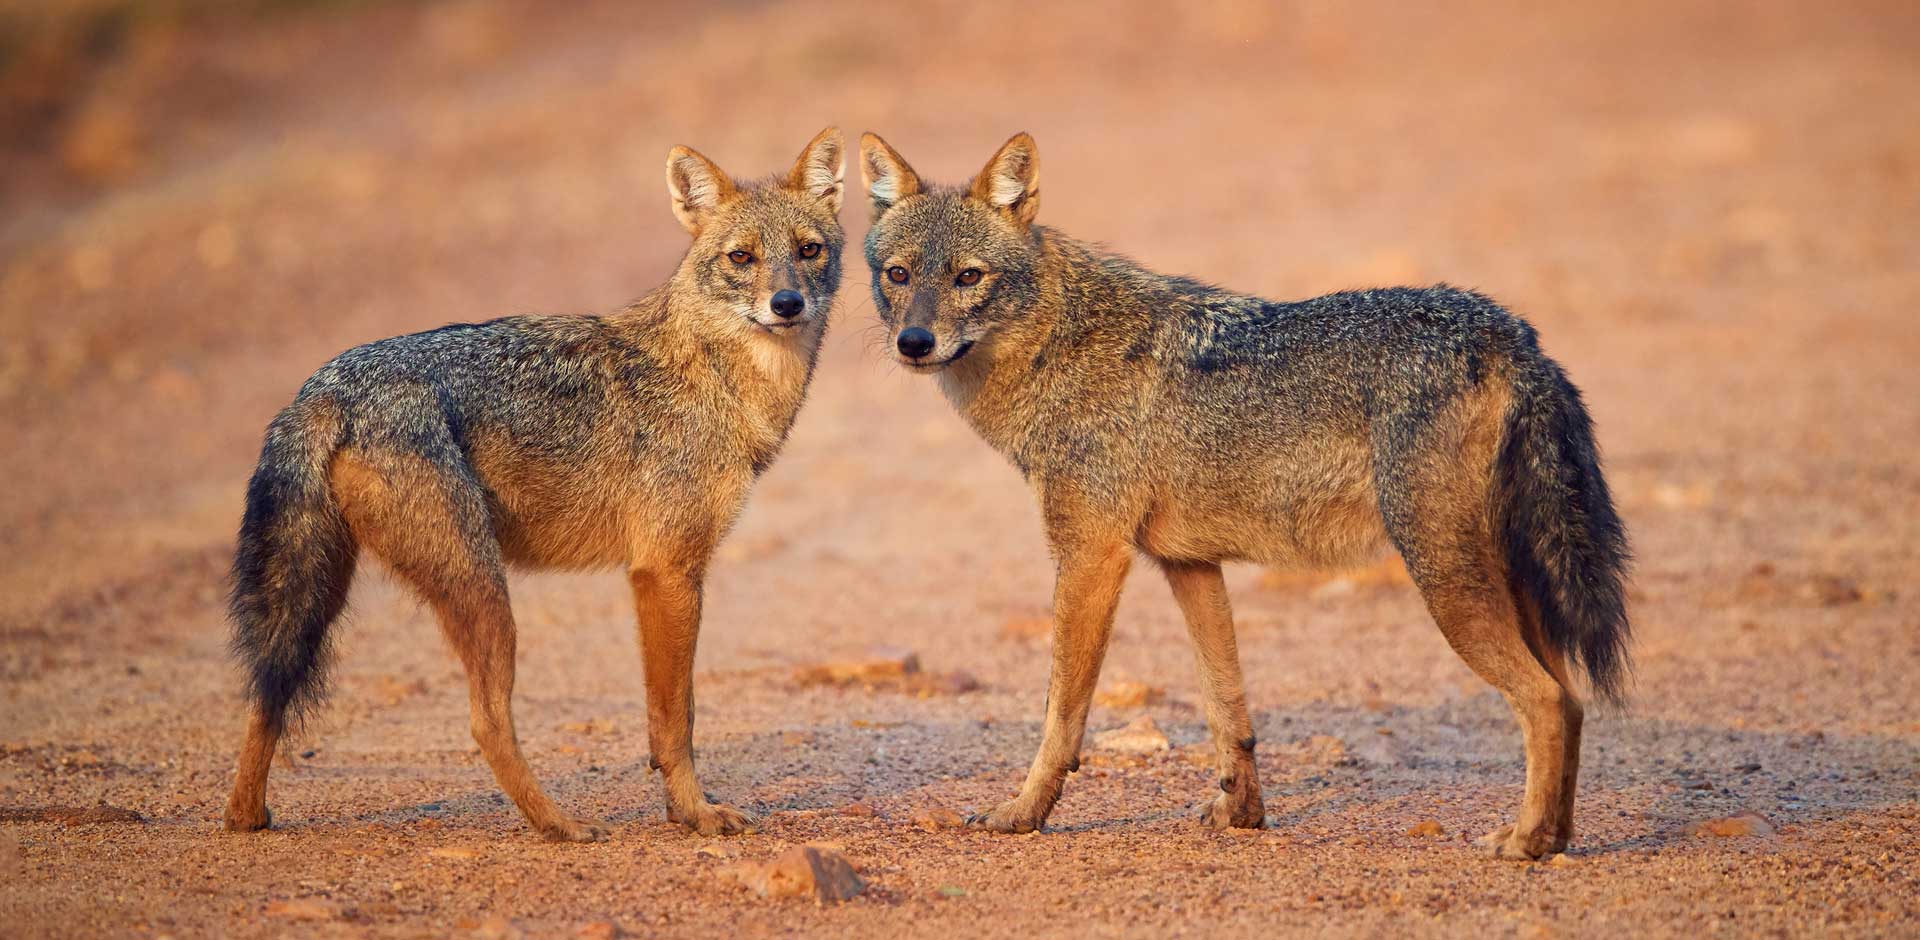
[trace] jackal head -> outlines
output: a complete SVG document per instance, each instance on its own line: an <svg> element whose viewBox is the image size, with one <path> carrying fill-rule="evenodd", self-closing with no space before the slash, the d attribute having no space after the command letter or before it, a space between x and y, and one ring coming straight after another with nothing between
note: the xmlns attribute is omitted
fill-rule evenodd
<svg viewBox="0 0 1920 940"><path fill-rule="evenodd" d="M780 334L826 318L840 279L844 233L836 215L842 203L843 143L838 128L828 127L811 140L787 175L738 184L709 159L689 148L677 145L667 156L666 176L675 214L695 239L676 276L675 291L691 294L692 306L715 313L724 326Z"/></svg>
<svg viewBox="0 0 1920 940"><path fill-rule="evenodd" d="M870 132L861 141L861 170L871 201L874 222L865 244L876 307L890 334L891 346L898 361L915 372L935 372L959 361L999 327L1023 315L1036 299L1035 271L1040 251L1031 229L1039 201L1037 151L1033 138L1023 132L1008 140L966 188L928 187L892 147Z"/></svg>

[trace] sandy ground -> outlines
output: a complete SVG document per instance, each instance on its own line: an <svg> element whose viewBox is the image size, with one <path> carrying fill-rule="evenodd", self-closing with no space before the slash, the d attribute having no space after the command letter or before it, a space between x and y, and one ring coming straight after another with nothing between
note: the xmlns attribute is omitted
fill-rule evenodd
<svg viewBox="0 0 1920 940"><path fill-rule="evenodd" d="M362 10L172 38L132 57L99 107L130 118L131 173L109 187L72 184L53 160L19 160L0 192L0 936L567 936L595 920L659 936L1900 935L1920 933L1920 686L1920 328L1920 21L1906 4L1818 11L1796 4L1367 12L1330 4L1216 8L949 3L910 13L819 2L660 7L489 5ZM685 141L745 175L780 169L826 123L883 131L928 177L962 180L1013 130L1033 131L1044 155L1045 221L1176 270L1280 298L1398 281L1472 284L1527 314L1588 394L1636 549L1637 684L1631 708L1589 721L1575 851L1550 866L1488 862L1466 840L1506 820L1521 793L1519 733L1504 703L1453 657L1392 563L1345 577L1231 573L1272 829L1215 835L1189 818L1210 785L1190 658L1176 606L1150 569L1133 575L1106 675L1165 689L1157 705L1095 708L1096 731L1151 715L1174 747L1141 757L1092 751L1043 835L1006 837L915 828L921 808L984 808L1012 793L1037 742L1047 653L1019 624L1046 613L1051 581L1035 512L1016 474L976 440L928 384L875 354L865 266L855 258L811 402L714 569L700 654L697 744L710 790L765 816L759 835L707 841L669 825L645 756L645 717L625 586L616 575L525 576L514 583L521 631L519 726L535 767L563 803L614 825L604 845L545 845L503 800L468 737L461 674L424 613L380 573L360 579L333 705L274 772L275 831L236 837L216 825L244 717L218 603L243 489L266 421L311 370L339 349L395 333L520 311L606 311L665 277L684 247L660 181L664 151ZM841 907L753 898L717 873L806 841L838 844L873 887ZM913 649L930 670L971 673L983 687L959 695L800 686L793 671L881 644ZM1769 820L1772 835L1714 838L1689 827L1745 810ZM104 801L141 821L71 819Z"/></svg>

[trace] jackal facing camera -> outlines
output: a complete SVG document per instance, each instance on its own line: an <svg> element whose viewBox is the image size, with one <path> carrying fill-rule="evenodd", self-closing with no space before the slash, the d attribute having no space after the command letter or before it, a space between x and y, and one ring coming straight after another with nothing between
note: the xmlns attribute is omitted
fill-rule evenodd
<svg viewBox="0 0 1920 940"><path fill-rule="evenodd" d="M865 245L875 302L898 362L935 378L960 415L1030 481L1057 564L1053 658L1042 744L1017 797L972 820L995 832L1028 832L1043 826L1077 758L1123 580L1136 552L1157 563L1170 583L1194 640L1222 791L1204 806L1203 820L1216 827L1264 827L1265 818L1222 561L1325 567L1361 560L1384 540L1398 549L1446 640L1474 671L1503 694L1519 716L1528 764L1519 819L1482 840L1499 857L1535 859L1564 849L1571 835L1583 710L1573 685L1578 668L1602 696L1618 697L1629 662L1623 578L1628 553L1580 395L1525 322L1478 293L1443 286L1356 291L1281 303L1163 275L1034 223L1040 197L1037 148L1025 133L1011 138L967 187L928 186L893 148L871 133L862 139L861 164L875 220Z"/></svg>
<svg viewBox="0 0 1920 940"><path fill-rule="evenodd" d="M804 399L841 274L842 138L832 127L815 136L786 176L738 185L707 158L682 146L669 152L666 175L675 213L694 240L670 281L608 316L519 316L382 340L345 352L319 369L271 424L248 490L232 581L233 649L247 672L252 718L226 814L227 829L249 832L270 825L265 783L277 741L324 690L331 640L362 550L381 560L431 608L469 677L472 733L498 782L536 830L554 841L605 839L605 827L567 814L541 789L519 748L511 708L517 634L508 596L507 569L623 567L637 606L653 766L664 775L668 817L704 834L741 832L753 824L746 812L709 801L696 778L692 745L692 675L705 569L758 477L775 459Z"/></svg>

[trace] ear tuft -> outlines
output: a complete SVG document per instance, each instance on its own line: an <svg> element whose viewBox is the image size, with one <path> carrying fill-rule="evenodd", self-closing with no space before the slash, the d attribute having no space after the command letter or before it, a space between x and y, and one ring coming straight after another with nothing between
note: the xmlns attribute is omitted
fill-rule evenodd
<svg viewBox="0 0 1920 940"><path fill-rule="evenodd" d="M1029 134L1022 132L1015 135L1004 144L975 179L970 188L970 195L1000 211L1023 228L1031 225L1037 211L1039 202L1037 145Z"/></svg>
<svg viewBox="0 0 1920 940"><path fill-rule="evenodd" d="M843 138L838 128L830 126L818 133L803 150L787 178L786 184L789 188L826 203L832 211L837 213L842 204L844 163L843 154Z"/></svg>
<svg viewBox="0 0 1920 940"><path fill-rule="evenodd" d="M684 146L676 146L669 153L666 166L666 177L675 215L689 232L697 235L706 217L726 198L735 192L734 182L717 165L692 149Z"/></svg>
<svg viewBox="0 0 1920 940"><path fill-rule="evenodd" d="M875 221L896 203L923 191L920 179L907 162L878 135L870 132L863 134L861 142L861 162L862 176L871 201L872 217Z"/></svg>

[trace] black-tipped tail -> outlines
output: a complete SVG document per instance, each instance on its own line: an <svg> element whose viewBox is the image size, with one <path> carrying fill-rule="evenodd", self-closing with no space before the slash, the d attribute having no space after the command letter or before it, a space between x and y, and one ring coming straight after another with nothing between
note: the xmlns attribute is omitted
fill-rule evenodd
<svg viewBox="0 0 1920 940"><path fill-rule="evenodd" d="M1630 558L1626 536L1604 479L1590 421L1577 390L1553 363L1540 361L1518 381L1498 471L1505 502L1506 552L1515 587L1536 603L1541 614L1546 641L1572 665L1584 669L1595 692L1614 703L1622 701L1628 671L1630 634L1623 581Z"/></svg>
<svg viewBox="0 0 1920 940"><path fill-rule="evenodd" d="M324 693L330 655L329 628L345 606L358 549L330 491L327 466L340 439L340 421L329 404L300 402L282 412L269 427L261 458L249 484L234 565L229 610L233 627L232 650L246 671L249 697L276 731L302 716Z"/></svg>

